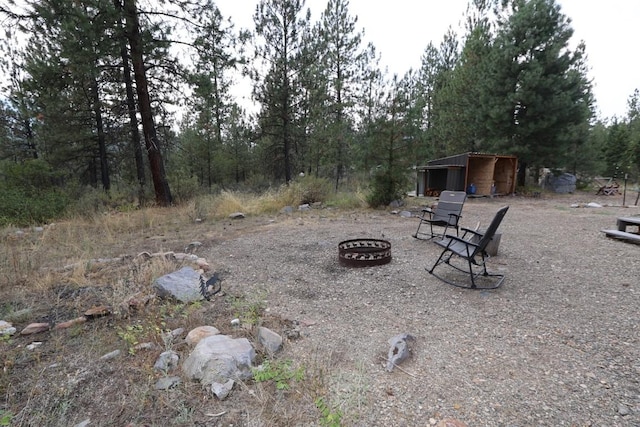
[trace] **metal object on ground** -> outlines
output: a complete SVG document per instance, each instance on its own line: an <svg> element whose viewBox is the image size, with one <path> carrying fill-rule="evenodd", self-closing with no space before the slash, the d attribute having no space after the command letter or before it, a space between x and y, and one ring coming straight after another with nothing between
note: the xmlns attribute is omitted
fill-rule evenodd
<svg viewBox="0 0 640 427"><path fill-rule="evenodd" d="M343 241L338 245L339 253L339 261L341 265L349 267L366 267L386 264L391 261L391 243L385 240L375 239L355 239Z"/></svg>

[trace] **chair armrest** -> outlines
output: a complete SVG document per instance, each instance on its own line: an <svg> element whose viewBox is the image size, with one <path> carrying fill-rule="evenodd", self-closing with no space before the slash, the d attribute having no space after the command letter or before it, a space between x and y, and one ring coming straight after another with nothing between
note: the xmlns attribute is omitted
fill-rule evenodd
<svg viewBox="0 0 640 427"><path fill-rule="evenodd" d="M483 233L481 233L476 230L464 227L461 227L461 231L462 229L465 233L466 234L468 232L480 237L481 237L485 234Z"/></svg>
<svg viewBox="0 0 640 427"><path fill-rule="evenodd" d="M448 214L451 220L451 217L454 217L455 220L455 224L457 224L460 219L463 216L455 213L450 213Z"/></svg>
<svg viewBox="0 0 640 427"><path fill-rule="evenodd" d="M457 242L462 243L466 245L474 247L478 247L478 244L475 243L457 236L446 234L444 238L448 238L449 240L448 245L447 243L446 248L450 248L449 247L453 242Z"/></svg>
<svg viewBox="0 0 640 427"><path fill-rule="evenodd" d="M422 209L422 213L420 217L423 219L427 219L427 215L430 220L433 216L434 212L431 208L427 207Z"/></svg>

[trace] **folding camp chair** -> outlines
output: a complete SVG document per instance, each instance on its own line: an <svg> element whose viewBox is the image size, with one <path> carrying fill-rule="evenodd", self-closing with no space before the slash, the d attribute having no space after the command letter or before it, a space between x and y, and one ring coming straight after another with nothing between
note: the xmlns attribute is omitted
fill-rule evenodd
<svg viewBox="0 0 640 427"><path fill-rule="evenodd" d="M427 208L423 209L420 217L420 222L416 232L412 237L419 238L427 237L431 239L437 236L443 236L446 234L448 227L455 227L457 236L459 233L459 221L461 217L461 213L467 194L463 191L445 191L441 192L437 206L434 210ZM434 233L433 225L445 228L442 234ZM429 232L421 231L421 227L427 223L429 226Z"/></svg>
<svg viewBox="0 0 640 427"><path fill-rule="evenodd" d="M505 206L498 211L487 229L484 233L462 227L464 232L462 237L447 235L441 240L436 240L435 243L444 248L438 259L428 272L439 279L451 285L471 289L494 289L499 287L505 278L503 274L489 274L486 267L486 260L488 256L486 250L488 244L493 238L509 207ZM462 273L464 278L455 279L437 274L434 270L441 265L447 265ZM486 279L477 280L481 276Z"/></svg>

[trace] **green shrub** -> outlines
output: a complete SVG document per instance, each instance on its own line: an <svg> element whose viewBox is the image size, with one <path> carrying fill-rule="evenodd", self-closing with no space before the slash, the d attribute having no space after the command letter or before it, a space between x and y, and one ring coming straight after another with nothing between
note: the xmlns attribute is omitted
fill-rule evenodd
<svg viewBox="0 0 640 427"><path fill-rule="evenodd" d="M391 169L380 169L374 174L371 186L371 190L366 199L369 206L374 207L385 206L391 203L392 201L400 199L404 197L404 191L408 182L407 177L401 172Z"/></svg>
<svg viewBox="0 0 640 427"><path fill-rule="evenodd" d="M46 223L63 215L68 204L68 198L62 191L55 189L44 190L38 196L32 193L19 188L6 188L0 187L0 226L11 224L18 226L23 226Z"/></svg>
<svg viewBox="0 0 640 427"><path fill-rule="evenodd" d="M68 204L68 196L58 187L62 180L59 174L54 171L47 163L41 160L35 159L19 163L4 162L0 164L0 174L2 178L0 186L0 225L13 224L19 226L24 226L39 223L45 223L62 215Z"/></svg>

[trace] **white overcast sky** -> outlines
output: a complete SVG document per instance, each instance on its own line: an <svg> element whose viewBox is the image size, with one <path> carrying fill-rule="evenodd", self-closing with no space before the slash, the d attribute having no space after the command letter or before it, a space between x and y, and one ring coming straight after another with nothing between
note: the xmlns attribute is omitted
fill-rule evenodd
<svg viewBox="0 0 640 427"><path fill-rule="evenodd" d="M628 98L636 88L640 88L640 57L637 53L637 43L640 39L637 32L638 21L640 17L640 0L587 1L583 0L557 0L564 14L571 18L574 31L573 45L585 40L594 93L601 118L622 117L626 115ZM389 73L402 75L411 68L418 69L423 51L431 40L437 48L450 25L455 30L460 29L460 22L469 1L463 0L349 0L350 15L358 17L357 28L365 30L365 42L372 42L381 56L382 67L388 67ZM258 0L215 0L224 18L230 17L237 28L253 29L252 19ZM312 21L316 21L325 8L327 0L307 0L305 7L311 9Z"/></svg>

